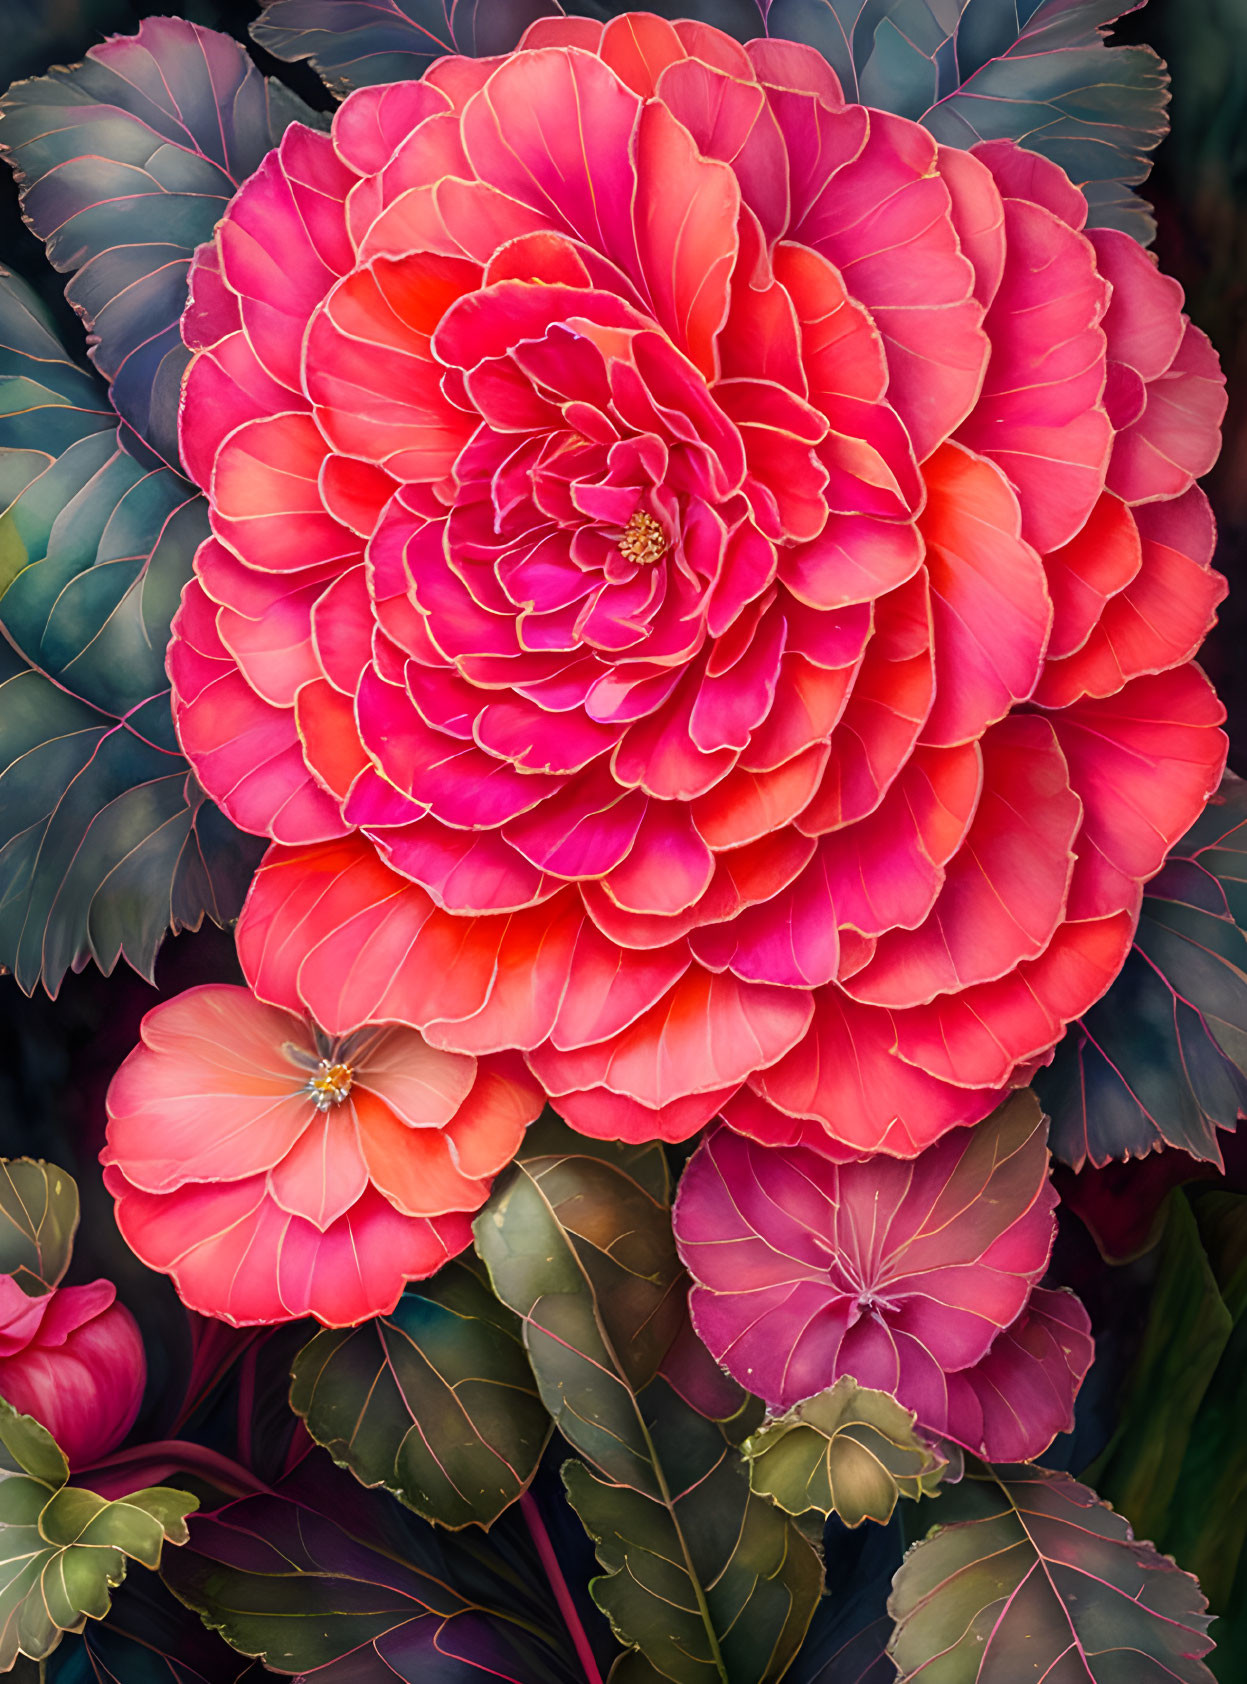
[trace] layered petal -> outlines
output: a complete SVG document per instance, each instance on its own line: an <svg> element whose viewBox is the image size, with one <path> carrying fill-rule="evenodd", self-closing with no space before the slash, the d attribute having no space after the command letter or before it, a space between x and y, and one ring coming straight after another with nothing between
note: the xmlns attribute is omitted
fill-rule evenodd
<svg viewBox="0 0 1247 1684"><path fill-rule="evenodd" d="M487 1065L470 1056L436 1050L413 1028L365 1026L347 1037L328 1037L305 1017L261 1002L247 988L208 984L167 1001L146 1015L140 1044L121 1067L108 1090L108 1140L101 1156L124 1236L147 1265L170 1274L189 1306L241 1326L315 1316L327 1325L347 1325L391 1309L405 1282L431 1273L470 1240L470 1219L541 1107L542 1095L515 1060Z"/></svg>
<svg viewBox="0 0 1247 1684"><path fill-rule="evenodd" d="M831 1386L840 1373L894 1394L934 1430L947 1398L948 1377L982 1363L1005 1331L1023 1316L1052 1247L1054 1194L1047 1179L1046 1128L1033 1096L1016 1096L975 1130L957 1130L907 1164L881 1157L837 1164L800 1147L767 1148L721 1128L703 1143L683 1176L673 1218L681 1255L695 1282L690 1305L695 1328L719 1362L778 1411ZM1006 1364L996 1372L1008 1384Z"/></svg>
<svg viewBox="0 0 1247 1684"><path fill-rule="evenodd" d="M182 459L207 494L212 528L175 623L169 657L175 726L198 780L233 821L273 842L238 929L244 972L260 997L338 1039L385 1021L466 1062L517 1054L589 1134L684 1139L720 1111L759 1141L914 1157L947 1130L982 1118L1107 985L1129 946L1142 883L1197 814L1223 763L1218 706L1191 661L1220 601L1207 508L1192 481L1211 464L1225 397L1214 353L1183 315L1181 292L1126 235L1087 228L1086 198L1058 166L1007 141L941 148L920 123L846 101L823 56L792 41L738 42L710 25L633 13L609 21L543 18L498 58L439 57L420 82L357 90L321 136L295 126L236 197L191 266ZM267 1115L248 1130L251 1167L289 1218L329 1236L381 1179L377 1144L407 1127L391 1097L361 1088L350 1141L321 1125L290 1143ZM165 1159L138 1150L128 1184L153 1195L185 1152L189 1185L219 1164L183 1093ZM426 1138L428 1199L488 1177ZM435 1221L408 1166L383 1185L410 1221Z"/></svg>

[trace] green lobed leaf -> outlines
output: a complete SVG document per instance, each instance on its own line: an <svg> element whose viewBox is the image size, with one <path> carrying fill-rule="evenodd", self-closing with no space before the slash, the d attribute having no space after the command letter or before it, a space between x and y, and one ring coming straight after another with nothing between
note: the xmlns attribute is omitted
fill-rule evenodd
<svg viewBox="0 0 1247 1684"><path fill-rule="evenodd" d="M864 1387L848 1376L841 1376L829 1390L802 1402L783 1415L768 1421L742 1445L752 1489L794 1516L814 1510L825 1516L835 1513L851 1529L868 1519L885 1525L901 1496L914 1500L934 1492L949 1465L947 1457L915 1431L915 1416L887 1393Z"/></svg>
<svg viewBox="0 0 1247 1684"><path fill-rule="evenodd" d="M20 1654L38 1662L52 1652L65 1632L81 1630L87 1619L104 1620L110 1609L110 1591L124 1579L128 1559L153 1569L159 1566L164 1543L184 1544L188 1536L184 1517L198 1506L198 1500L186 1492L162 1488L143 1489L115 1502L67 1484L69 1468L54 1439L44 1428L0 1398L0 1671L11 1669Z"/></svg>
<svg viewBox="0 0 1247 1684"><path fill-rule="evenodd" d="M68 1267L79 1218L79 1200L76 1182L68 1173L40 1159L0 1159L0 1272L14 1276L25 1289L36 1294L57 1284Z"/></svg>
<svg viewBox="0 0 1247 1684"><path fill-rule="evenodd" d="M587 1461L569 1461L562 1471L569 1498L593 1540L606 1575L590 1587L623 1643L639 1649L650 1666L672 1680L754 1684L780 1677L799 1647L821 1591L822 1564L793 1521L751 1491L736 1445L752 1423L746 1395L725 1386L707 1352L688 1336L684 1279L674 1249L665 1185L654 1183L654 1151L547 1135L533 1139L475 1223L476 1242L498 1297L519 1316L538 1389L565 1438ZM688 1398L721 1400L725 1420L709 1419ZM640 1660L629 1671L647 1675Z"/></svg>
<svg viewBox="0 0 1247 1684"><path fill-rule="evenodd" d="M115 36L90 50L84 62L15 84L0 99L0 147L19 180L24 214L58 270L72 274L66 294L93 336L90 355L108 382L115 411L165 462L177 467L177 406L187 355L177 326L186 300L187 269L195 247L207 240L229 200L293 121L318 122L317 116L279 83L266 81L238 41L178 17L145 19L135 36Z"/></svg>
<svg viewBox="0 0 1247 1684"><path fill-rule="evenodd" d="M55 994L65 973L93 959L108 973L121 955L148 977L165 931L199 927L205 913L221 924L236 915L260 850L206 801L173 735L164 662L169 623L206 522L203 500L178 475L165 468L143 468L125 449L99 383L68 358L35 294L15 277L0 272L0 627L7 641L0 642L0 961L28 992L41 982Z"/></svg>
<svg viewBox="0 0 1247 1684"><path fill-rule="evenodd" d="M1195 1580L1149 1544L1135 1540L1128 1523L1071 1476L1028 1465L993 1468L971 1466L962 1482L941 1492L936 1512L941 1524L909 1551L894 1580L888 1607L896 1628L888 1649L903 1684L1018 1684L1020 1672L1065 1684L1128 1684L1150 1679L1210 1684L1213 1676L1202 1659L1212 1649L1206 1603Z"/></svg>
<svg viewBox="0 0 1247 1684"><path fill-rule="evenodd" d="M553 1424L537 1393L517 1319L494 1298L474 1261L452 1261L431 1280L405 1292L392 1312L355 1328L320 1331L295 1358L290 1400L315 1440L366 1485L381 1486L424 1517L449 1527L490 1523L525 1490L535 1472Z"/></svg>

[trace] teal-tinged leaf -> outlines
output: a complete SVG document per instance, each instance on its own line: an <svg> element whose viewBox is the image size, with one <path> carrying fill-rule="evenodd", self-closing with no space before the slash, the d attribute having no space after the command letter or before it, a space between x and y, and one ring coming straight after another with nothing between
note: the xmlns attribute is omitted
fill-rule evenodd
<svg viewBox="0 0 1247 1684"><path fill-rule="evenodd" d="M53 1164L28 1158L0 1159L0 1272L14 1276L24 1289L36 1295L57 1284L68 1267L79 1217L78 1189L73 1177Z"/></svg>
<svg viewBox="0 0 1247 1684"><path fill-rule="evenodd" d="M646 10L670 19L697 18L744 41L764 33L759 5L753 0L652 0L645 6L631 6L612 0L261 0L262 14L250 27L254 40L272 54L287 61L309 60L336 94L343 95L355 87L419 78L435 59L449 53L479 58L511 51L534 20L563 14L604 20L629 10Z"/></svg>
<svg viewBox="0 0 1247 1684"><path fill-rule="evenodd" d="M971 1467L961 1483L942 1492L932 1510L937 1528L909 1551L895 1578L888 1609L897 1626L888 1650L904 1684L1018 1684L1022 1669L1032 1677L1079 1684L1134 1684L1145 1680L1177 1684L1211 1684L1213 1677L1203 1659L1212 1647L1204 1599L1196 1581L1148 1543L1135 1540L1126 1521L1070 1476L1026 1465L995 1468Z"/></svg>
<svg viewBox="0 0 1247 1684"><path fill-rule="evenodd" d="M37 1662L53 1652L65 1632L81 1630L87 1619L104 1620L110 1609L110 1593L124 1578L128 1561L135 1560L152 1570L159 1565L164 1544L186 1542L185 1516L199 1505L187 1492L157 1487L139 1491L115 1502L67 1484L69 1466L47 1430L0 1399L0 1672L11 1669L20 1654Z"/></svg>
<svg viewBox="0 0 1247 1684"><path fill-rule="evenodd" d="M165 462L177 465L176 420L181 378L187 359L177 326L186 298L187 269L195 247L207 239L231 197L293 120L316 122L314 115L280 84L266 81L237 41L180 17L145 19L136 35L115 37L91 49L84 63L16 84L0 100L0 146L19 179L24 214L58 270L71 275L66 294L92 334L91 357L109 383L114 409Z"/></svg>
<svg viewBox="0 0 1247 1684"><path fill-rule="evenodd" d="M319 1332L295 1359L290 1400L314 1438L366 1485L380 1485L417 1512L445 1526L488 1525L522 1494L535 1472L552 1425L538 1396L516 1318L493 1297L475 1265L457 1260L419 1287L409 1287L391 1313L354 1328Z"/></svg>
<svg viewBox="0 0 1247 1684"><path fill-rule="evenodd" d="M1154 231L1149 209L1130 189L1147 177L1150 153L1166 132L1167 75L1157 55L1145 47L1109 47L1104 38L1108 25L1142 0L949 0L773 0L766 12L766 33L815 45L834 67L847 96L923 122L941 142L966 148L982 140L1009 139L1058 163L1086 193L1092 226L1115 226L1146 242Z"/></svg>
<svg viewBox="0 0 1247 1684"><path fill-rule="evenodd" d="M684 1280L676 1257L664 1187L649 1179L652 1150L546 1135L531 1141L475 1223L476 1242L498 1297L519 1316L540 1394L567 1440L586 1460L563 1465L568 1497L592 1539L605 1572L590 1588L623 1644L639 1650L648 1666L680 1684L757 1684L780 1677L796 1653L818 1600L823 1575L818 1557L789 1517L752 1491L736 1446L757 1421L753 1399L723 1382L708 1354L687 1331ZM687 1399L721 1400L725 1420L710 1419ZM639 1659L621 1677L651 1675Z"/></svg>
<svg viewBox="0 0 1247 1684"><path fill-rule="evenodd" d="M1217 1128L1232 1128L1247 1104L1247 783L1228 776L1217 796L1146 888L1134 948L1108 994L1079 1022L1072 1025L1049 1067L1037 1073L1033 1084L1052 1120L1050 1139L1055 1156L1072 1166L1142 1155L1161 1145L1178 1146L1196 1158L1221 1164Z"/></svg>
<svg viewBox="0 0 1247 1684"><path fill-rule="evenodd" d="M352 87L419 78L436 58L447 53L481 56L512 50L529 24L541 16L557 15L562 8L552 0L439 0L263 0L263 12L250 28L256 42L275 56L290 61L308 59L335 92L345 93Z"/></svg>
<svg viewBox="0 0 1247 1684"><path fill-rule="evenodd" d="M99 381L74 364L54 337L49 319L25 283L0 272L0 631L0 936L0 961L28 992L41 981L54 994L66 971L93 959L108 972L121 956L147 976L166 931L198 927L205 913L222 924L236 915L259 850L205 800L174 740L164 663L169 623L206 522L203 501L172 469L143 467L127 452Z"/></svg>

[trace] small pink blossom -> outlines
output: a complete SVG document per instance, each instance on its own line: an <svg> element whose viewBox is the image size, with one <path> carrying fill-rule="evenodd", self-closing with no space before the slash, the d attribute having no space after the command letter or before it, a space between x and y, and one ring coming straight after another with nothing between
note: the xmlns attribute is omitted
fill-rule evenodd
<svg viewBox="0 0 1247 1684"><path fill-rule="evenodd" d="M81 1468L101 1458L125 1437L137 1416L146 1383L146 1360L140 1332L130 1312L117 1301L114 1284L103 1279L85 1285L56 1287L38 1297L28 1297L12 1277L0 1274L0 1395L20 1412L36 1419L53 1435L73 1469Z"/></svg>

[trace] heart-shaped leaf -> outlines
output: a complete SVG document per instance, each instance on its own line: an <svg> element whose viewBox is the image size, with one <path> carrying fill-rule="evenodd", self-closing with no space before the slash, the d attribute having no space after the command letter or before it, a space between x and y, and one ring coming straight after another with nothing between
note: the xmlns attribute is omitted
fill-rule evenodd
<svg viewBox="0 0 1247 1684"><path fill-rule="evenodd" d="M100 384L68 358L36 296L15 277L0 274L0 621L8 642L0 644L0 959L28 992L41 981L54 994L66 971L94 959L107 973L121 956L149 977L165 931L198 927L205 913L223 924L236 914L260 851L205 800L174 740L163 661L169 622L206 522L202 499L172 470L143 468L124 448Z"/></svg>
<svg viewBox="0 0 1247 1684"><path fill-rule="evenodd" d="M501 1536L509 1516L484 1539L434 1529L378 1492L368 1492L320 1457L310 1459L274 1494L243 1499L192 1523L190 1545L167 1558L161 1574L174 1593L242 1654L261 1656L269 1669L326 1684L398 1679L413 1684L438 1684L477 1673L516 1684L583 1684L554 1605L537 1600L530 1540Z"/></svg>
<svg viewBox="0 0 1247 1684"><path fill-rule="evenodd" d="M748 1464L751 1488L794 1516L814 1510L826 1516L834 1513L851 1528L869 1519L886 1524L901 1496L914 1500L935 1490L948 1466L948 1457L915 1431L915 1417L889 1394L861 1386L849 1376L841 1376L832 1387L766 1423L741 1446Z"/></svg>
<svg viewBox="0 0 1247 1684"><path fill-rule="evenodd" d="M380 1485L423 1516L447 1526L488 1525L522 1493L535 1473L552 1421L537 1394L516 1318L497 1301L471 1262L455 1261L418 1288L408 1288L392 1312L355 1328L319 1332L295 1359L290 1399L315 1439L367 1486Z"/></svg>
<svg viewBox="0 0 1247 1684"><path fill-rule="evenodd" d="M961 1483L942 1492L933 1511L939 1527L910 1551L896 1576L888 1608L897 1625L889 1650L903 1684L1017 1684L1020 1664L1034 1676L1074 1684L1114 1684L1156 1678L1191 1684L1211 1684L1212 1676L1202 1659L1212 1648L1206 1604L1196 1581L1148 1543L1136 1541L1127 1522L1069 1476L1029 1465L970 1468Z"/></svg>
<svg viewBox="0 0 1247 1684"><path fill-rule="evenodd" d="M117 36L91 49L83 63L16 84L0 100L0 146L19 179L24 213L57 269L72 275L66 294L92 334L91 359L110 384L112 403L125 422L167 463L177 466L177 406L187 354L179 330L191 254L210 235L225 206L292 121L316 122L314 114L278 82L265 81L239 42L182 18L153 17L133 36Z"/></svg>
<svg viewBox="0 0 1247 1684"><path fill-rule="evenodd" d="M652 1181L653 1150L547 1136L532 1141L475 1223L476 1240L497 1294L523 1321L524 1339L542 1397L568 1442L587 1459L562 1469L568 1496L591 1537L606 1573L590 1589L623 1643L639 1649L651 1667L672 1680L754 1684L780 1677L797 1651L821 1590L822 1565L793 1522L751 1490L735 1445L749 1425L750 1399L734 1387L726 1390L727 1424L709 1418L686 1399L722 1397L724 1389L708 1354L685 1336L684 1283L674 1248L664 1187ZM659 1372L670 1353L670 1374Z"/></svg>
<svg viewBox="0 0 1247 1684"><path fill-rule="evenodd" d="M64 1632L80 1630L87 1619L104 1619L110 1608L110 1592L125 1576L127 1559L155 1570L165 1542L186 1542L185 1516L199 1505L196 1498L183 1491L154 1486L113 1502L68 1483L68 1464L48 1431L0 1398L0 1672L12 1667L19 1653L38 1661L53 1651Z"/></svg>
<svg viewBox="0 0 1247 1684"><path fill-rule="evenodd" d="M79 1217L78 1188L73 1178L56 1166L38 1159L0 1159L0 1272L14 1276L26 1290L36 1294L57 1285L68 1266Z"/></svg>
<svg viewBox="0 0 1247 1684"><path fill-rule="evenodd" d="M1033 1084L1051 1118L1050 1144L1055 1155L1073 1167L1144 1154L1162 1145L1178 1146L1199 1160L1222 1163L1216 1132L1247 1112L1247 788L1246 782L1230 777L1147 889L1133 949L1112 988L1081 1022L1072 1025L1048 1069L1039 1072Z"/></svg>

